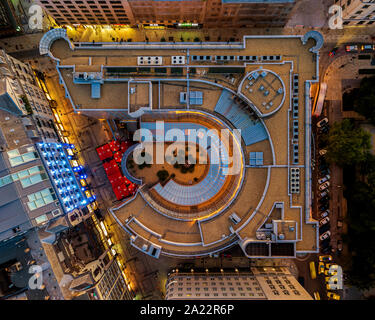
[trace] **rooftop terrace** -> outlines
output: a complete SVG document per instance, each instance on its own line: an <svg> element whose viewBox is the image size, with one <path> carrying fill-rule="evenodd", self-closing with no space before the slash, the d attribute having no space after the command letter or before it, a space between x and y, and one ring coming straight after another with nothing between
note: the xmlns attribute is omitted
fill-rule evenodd
<svg viewBox="0 0 375 320"><path fill-rule="evenodd" d="M310 33L305 36L245 36L242 42L158 43L69 43L65 40L55 40L50 46L49 55L56 61L61 81L75 110L91 116L124 119L140 118L140 125L153 131L154 139L158 134L153 128L156 121L163 120L167 125L181 129L186 132L197 127L241 129L240 137L225 146L229 157L236 147L240 152L240 174L220 177L221 170L209 163L197 180L190 183L169 175L165 182L158 182L156 172L163 168L151 165L140 177L142 184L135 196L109 210L117 221L131 237L131 245L156 258L161 254L182 257L203 256L218 252L237 243L248 257L294 256L298 253L318 251L318 223L310 217L311 185L310 148L311 110L309 95L311 82L318 81L319 50L323 41L319 33ZM152 183L144 177L146 171L152 178ZM200 99L191 99L190 94L195 96L198 91ZM261 245L263 250L249 249Z"/></svg>

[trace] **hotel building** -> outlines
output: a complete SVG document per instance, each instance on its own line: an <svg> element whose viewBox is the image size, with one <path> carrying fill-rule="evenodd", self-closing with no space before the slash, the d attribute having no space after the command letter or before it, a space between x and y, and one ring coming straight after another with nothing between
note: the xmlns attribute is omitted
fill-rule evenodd
<svg viewBox="0 0 375 320"><path fill-rule="evenodd" d="M298 0L209 0L205 1L197 0L174 0L170 1L158 0L154 1L124 0L116 1L110 0L100 1L96 0L88 1L62 1L36 0L59 25L67 25L78 24L115 25L119 24L135 26L193 27L201 26L205 28L224 27L283 27L288 20L291 11Z"/></svg>

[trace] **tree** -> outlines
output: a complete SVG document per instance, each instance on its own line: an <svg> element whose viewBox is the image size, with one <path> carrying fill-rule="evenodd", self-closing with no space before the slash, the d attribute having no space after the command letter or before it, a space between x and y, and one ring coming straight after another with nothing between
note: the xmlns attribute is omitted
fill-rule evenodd
<svg viewBox="0 0 375 320"><path fill-rule="evenodd" d="M367 119L373 124L375 125L375 77L366 78L362 79L359 90L355 92L353 98L354 110L365 117Z"/></svg>
<svg viewBox="0 0 375 320"><path fill-rule="evenodd" d="M370 149L371 149L371 135L360 127L355 127L349 119L345 119L340 123L335 123L331 129L328 138L328 144L326 157L328 162L337 164L342 167L346 165L354 165L366 160Z"/></svg>

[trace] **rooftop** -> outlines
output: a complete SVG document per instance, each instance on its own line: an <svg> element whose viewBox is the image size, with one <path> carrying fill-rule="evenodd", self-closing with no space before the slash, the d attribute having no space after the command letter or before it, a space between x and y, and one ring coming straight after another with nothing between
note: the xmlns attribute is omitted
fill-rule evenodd
<svg viewBox="0 0 375 320"><path fill-rule="evenodd" d="M311 33L304 36L245 36L242 42L229 43L217 42L187 43L74 43L58 38L49 44L48 54L56 61L61 80L74 109L94 117L129 119L140 118L140 127L150 130L154 137L162 135L156 128L156 122L163 119L166 133L172 127L188 134L195 129L241 129L241 136L226 145L221 134L217 140L224 143L220 155L240 153L237 163L240 169L236 175L221 175L225 168L218 169L209 160L206 170L192 174L184 182L176 173L161 183L155 174L164 167L158 164L131 172L143 182L135 196L126 200L112 208L111 212L118 222L131 236L131 245L156 258L161 254L185 257L210 255L238 243L249 257L293 256L303 252L318 252L318 223L310 217L311 170L310 165L310 117L309 92L310 84L318 79L318 53L323 41L319 33ZM262 244L264 248L259 254L248 254L247 246ZM100 82L100 97L91 95L91 86ZM201 92L199 101L190 98L190 93Z"/></svg>

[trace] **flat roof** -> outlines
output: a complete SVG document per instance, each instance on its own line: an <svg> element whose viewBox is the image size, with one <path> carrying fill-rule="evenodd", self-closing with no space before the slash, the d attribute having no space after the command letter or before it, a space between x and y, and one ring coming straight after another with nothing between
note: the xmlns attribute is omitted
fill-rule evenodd
<svg viewBox="0 0 375 320"><path fill-rule="evenodd" d="M234 194L234 201L218 211L213 196L208 202L208 215L191 218L184 216L173 216L172 212L178 212L183 206L173 208L162 194L156 195L152 190L153 185L143 184L135 196L114 207L110 211L117 221L131 236L131 244L139 249L153 247L165 255L187 257L208 255L222 250L237 243L242 247L245 253L247 244L262 243L266 244L268 256L272 257L271 243L277 243L277 252L297 253L318 251L318 233L317 222L312 219L310 213L311 190L310 145L310 131L311 113L309 95L310 83L318 81L318 53L322 40L318 34L308 34L305 38L301 36L245 36L241 43L135 43L129 44L97 43L93 46L87 43L70 44L60 38L51 44L49 55L56 60L60 78L75 110L91 116L115 118L127 120L138 118L142 121L176 121L176 113L183 123L189 116L191 124L206 121L222 122L232 130L241 128L240 148L243 155L243 173L242 182ZM93 101L86 92L90 83L73 83L73 70L81 72L101 72L102 92L101 98ZM150 82L150 108L131 114L129 100L133 107L145 105L144 92L137 97L137 88L129 95L132 85ZM190 98L180 102L180 93L202 92L203 101L200 106L190 105ZM157 56L162 63L158 65L138 66L138 56ZM263 153L263 165L259 162L250 164L250 156L252 152ZM185 56L183 65L172 64L172 56ZM280 229L295 225L294 231L286 232L282 237ZM291 180L292 169L298 171L298 181ZM232 221L233 212L241 219L238 223ZM271 225L278 225L280 232L273 233ZM280 218L272 218L276 209ZM107 67L117 67L110 74ZM228 201L223 193L219 198ZM283 225L277 220L289 221ZM204 116L191 116L195 112Z"/></svg>

